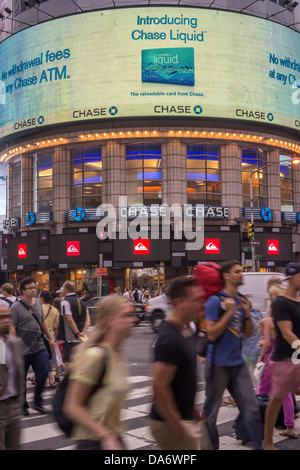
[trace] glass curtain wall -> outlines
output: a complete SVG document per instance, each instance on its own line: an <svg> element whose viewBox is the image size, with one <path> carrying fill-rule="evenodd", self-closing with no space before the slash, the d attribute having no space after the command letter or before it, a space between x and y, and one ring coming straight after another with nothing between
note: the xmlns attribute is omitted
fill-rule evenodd
<svg viewBox="0 0 300 470"><path fill-rule="evenodd" d="M218 146L211 144L193 144L187 146L187 188L188 204L201 204L215 206L221 206L221 184L220 163L219 150Z"/></svg>
<svg viewBox="0 0 300 470"><path fill-rule="evenodd" d="M139 204L149 206L152 204L161 204L162 200L161 167L161 146L153 144L144 143L142 144L134 144L126 146L126 183L127 205Z"/></svg>

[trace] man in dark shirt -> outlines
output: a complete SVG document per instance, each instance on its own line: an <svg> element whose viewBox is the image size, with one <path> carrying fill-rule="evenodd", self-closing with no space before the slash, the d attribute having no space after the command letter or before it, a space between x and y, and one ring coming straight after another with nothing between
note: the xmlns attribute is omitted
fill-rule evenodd
<svg viewBox="0 0 300 470"><path fill-rule="evenodd" d="M175 279L168 290L173 309L172 313L161 325L155 346L153 372L153 388L154 400L150 415L150 425L151 431L159 447L163 450L200 450L200 412L195 407L195 400L197 381L197 358L193 339L189 333L188 323L198 320L203 302L203 289L195 286L191 277L181 277Z"/></svg>
<svg viewBox="0 0 300 470"><path fill-rule="evenodd" d="M276 331L275 350L272 358L270 401L266 411L265 422L265 438L263 448L267 450L277 450L273 443L273 433L276 421L284 398L290 393L294 393L299 394L300 390L300 298L297 296L300 289L300 263L290 263L286 269L286 274L289 281L288 287L283 294L277 297L271 306L274 323Z"/></svg>

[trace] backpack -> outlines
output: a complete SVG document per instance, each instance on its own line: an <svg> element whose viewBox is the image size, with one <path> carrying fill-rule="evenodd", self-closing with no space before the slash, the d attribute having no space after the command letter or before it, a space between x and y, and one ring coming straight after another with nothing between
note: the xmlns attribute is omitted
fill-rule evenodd
<svg viewBox="0 0 300 470"><path fill-rule="evenodd" d="M74 424L63 412L63 408L66 394L70 378L70 374L66 374L63 380L59 384L58 388L55 393L52 403L53 416L58 426L63 433L69 438L71 437L72 431ZM104 368L98 382L94 387L89 398L90 399L95 392L102 387L104 376L105 375L107 358L105 360Z"/></svg>
<svg viewBox="0 0 300 470"><path fill-rule="evenodd" d="M212 295L223 289L224 283L221 276L221 268L218 264L211 262L201 264L195 266L193 276L196 283L197 284L201 285L204 291L205 301Z"/></svg>
<svg viewBox="0 0 300 470"><path fill-rule="evenodd" d="M14 303L18 301L18 299L17 299L14 301L11 300L3 296L3 298L1 295L0 300L1 300L7 303L10 309L11 307Z"/></svg>

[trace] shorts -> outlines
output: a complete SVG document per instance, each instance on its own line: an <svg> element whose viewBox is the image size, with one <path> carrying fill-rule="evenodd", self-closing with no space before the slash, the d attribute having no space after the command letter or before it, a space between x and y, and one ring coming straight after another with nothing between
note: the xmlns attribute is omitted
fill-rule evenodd
<svg viewBox="0 0 300 470"><path fill-rule="evenodd" d="M183 440L179 443L175 442L173 432L168 423L164 421L149 419L149 423L151 432L156 442L161 450L201 450L200 443L200 425L198 421L192 420L182 420L181 423L183 426L185 431Z"/></svg>
<svg viewBox="0 0 300 470"><path fill-rule="evenodd" d="M289 393L300 394L300 360L297 364L293 362L291 358L280 361L270 361L271 369L271 389L270 396L277 398L285 398Z"/></svg>

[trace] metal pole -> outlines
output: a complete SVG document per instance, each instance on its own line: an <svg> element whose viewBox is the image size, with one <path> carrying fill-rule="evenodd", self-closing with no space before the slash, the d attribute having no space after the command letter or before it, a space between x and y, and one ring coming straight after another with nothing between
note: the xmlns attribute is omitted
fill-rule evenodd
<svg viewBox="0 0 300 470"><path fill-rule="evenodd" d="M250 200L251 218L251 222L253 225L254 221L253 200L253 175L254 171L250 170ZM250 242L251 244L252 264L252 271L255 272L256 272L255 251L254 238L252 237Z"/></svg>

